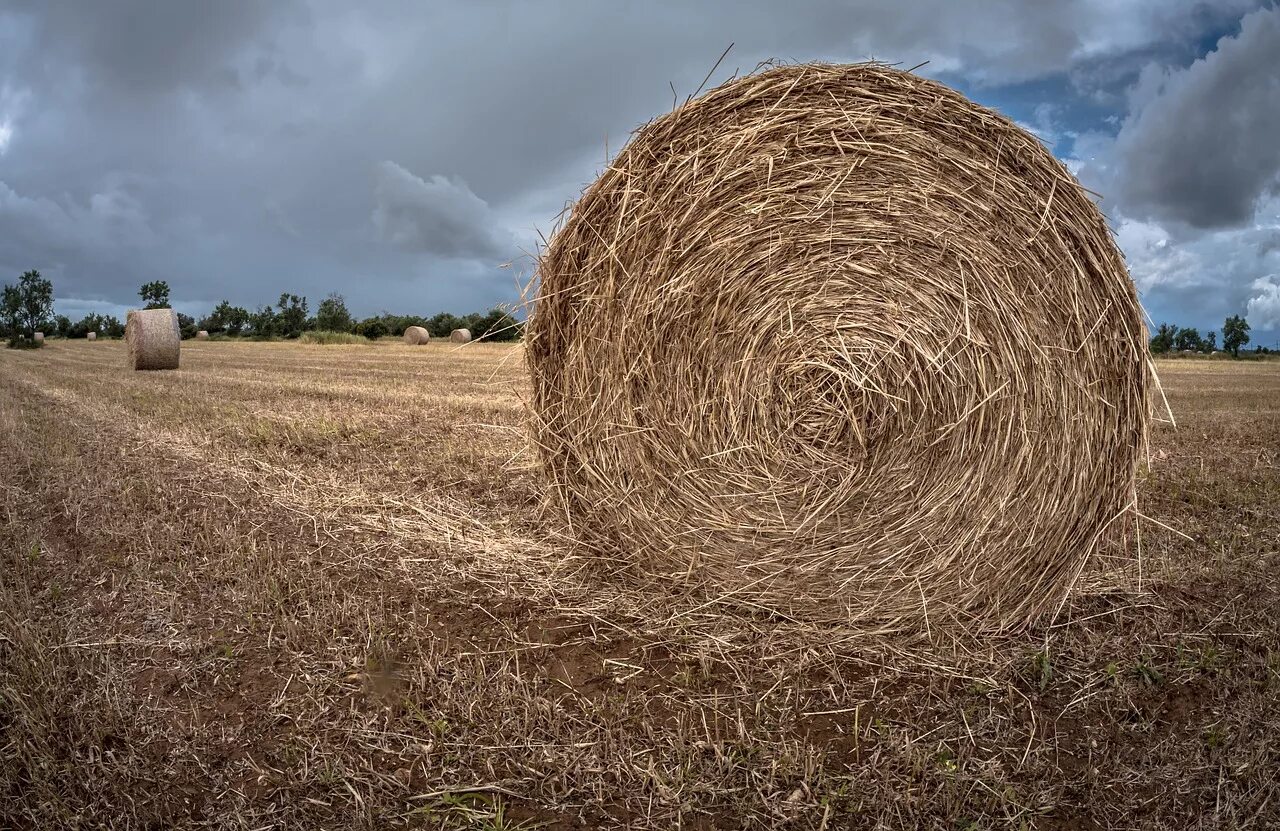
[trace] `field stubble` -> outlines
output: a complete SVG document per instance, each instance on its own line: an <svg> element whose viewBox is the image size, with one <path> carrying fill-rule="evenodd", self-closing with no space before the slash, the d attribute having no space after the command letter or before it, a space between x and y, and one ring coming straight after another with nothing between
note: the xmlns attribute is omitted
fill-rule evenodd
<svg viewBox="0 0 1280 831"><path fill-rule="evenodd" d="M575 550L546 506L525 445L521 398L528 388L519 348L488 344L361 347L234 343L185 344L179 373L128 372L120 344L57 342L34 354L0 352L0 827L101 827L739 828L1263 827L1280 822L1280 538L1280 363L1183 361L1159 366L1179 429L1157 428L1140 494L1143 515L1126 549L1111 549L1059 616L1025 633L978 640L940 630L917 642L809 627L721 597L681 575L639 581Z"/></svg>

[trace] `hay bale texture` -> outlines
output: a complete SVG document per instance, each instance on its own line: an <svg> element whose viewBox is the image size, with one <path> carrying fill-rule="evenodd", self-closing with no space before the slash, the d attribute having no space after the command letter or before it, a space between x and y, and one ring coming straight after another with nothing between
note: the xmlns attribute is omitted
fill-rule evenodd
<svg viewBox="0 0 1280 831"><path fill-rule="evenodd" d="M1110 528L1131 507L1148 418L1145 330L1134 288L1104 218L1066 168L1032 135L940 84L880 64L782 66L729 82L642 127L574 207L539 260L539 293L527 334L535 446L574 535L639 573L693 582L729 602L799 617L907 629L951 619L979 629L1014 627L1058 606Z"/></svg>
<svg viewBox="0 0 1280 831"><path fill-rule="evenodd" d="M472 339L471 332L466 328L459 328L453 330L450 335L450 341L454 343L469 343Z"/></svg>
<svg viewBox="0 0 1280 831"><path fill-rule="evenodd" d="M209 332L206 330L198 330L195 336L197 340L209 340Z"/></svg>
<svg viewBox="0 0 1280 831"><path fill-rule="evenodd" d="M34 342L39 343L43 343L45 339L44 333L38 331L34 333Z"/></svg>
<svg viewBox="0 0 1280 831"><path fill-rule="evenodd" d="M87 340L94 341L97 339L97 332L88 332L86 335Z"/></svg>
<svg viewBox="0 0 1280 831"><path fill-rule="evenodd" d="M130 310L127 316L125 337L128 348L129 364L136 370L165 370L178 368L181 344L180 328L176 314L172 309L153 309L149 310Z"/></svg>
<svg viewBox="0 0 1280 831"><path fill-rule="evenodd" d="M420 326L409 326L404 333L404 341L410 345L423 345L429 342L430 336L429 332L424 328Z"/></svg>

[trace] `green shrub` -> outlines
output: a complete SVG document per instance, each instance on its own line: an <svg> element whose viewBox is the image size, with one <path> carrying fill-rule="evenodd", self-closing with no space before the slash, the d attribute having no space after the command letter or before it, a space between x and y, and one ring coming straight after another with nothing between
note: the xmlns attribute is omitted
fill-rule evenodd
<svg viewBox="0 0 1280 831"><path fill-rule="evenodd" d="M369 318L356 324L354 331L357 335L361 335L371 340L375 340L387 334L389 330L387 325L381 318Z"/></svg>
<svg viewBox="0 0 1280 831"><path fill-rule="evenodd" d="M299 338L299 342L306 344L325 345L360 344L368 344L369 340L364 337L349 333L318 330L303 332Z"/></svg>

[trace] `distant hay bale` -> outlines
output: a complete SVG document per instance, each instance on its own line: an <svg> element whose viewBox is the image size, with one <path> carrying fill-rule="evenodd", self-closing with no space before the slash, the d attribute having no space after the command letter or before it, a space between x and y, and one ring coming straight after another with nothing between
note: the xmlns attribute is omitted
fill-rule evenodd
<svg viewBox="0 0 1280 831"><path fill-rule="evenodd" d="M472 340L472 336L468 328L459 328L453 330L450 335L450 341L454 343L467 343Z"/></svg>
<svg viewBox="0 0 1280 831"><path fill-rule="evenodd" d="M199 330L196 334L196 339L201 340L206 340L210 337L208 331L204 330Z"/></svg>
<svg viewBox="0 0 1280 831"><path fill-rule="evenodd" d="M39 343L43 343L45 339L44 333L38 331L34 333L34 342Z"/></svg>
<svg viewBox="0 0 1280 831"><path fill-rule="evenodd" d="M130 365L134 370L165 370L178 368L181 344L180 328L176 314L172 309L155 309L151 310L132 310L128 312L125 333Z"/></svg>
<svg viewBox="0 0 1280 831"><path fill-rule="evenodd" d="M978 629L1013 628L1058 607L1106 534L1133 505L1136 472L1147 429L1146 334L1135 290L1102 214L1069 172L1033 135L938 83L882 65L789 65L734 80L642 127L578 202L539 260L539 295L527 331L533 443L570 528L581 542L638 573L698 585L721 602L803 619L913 632L949 620Z"/></svg>
<svg viewBox="0 0 1280 831"><path fill-rule="evenodd" d="M87 340L93 341L97 339L97 332L88 332L86 336Z"/></svg>
<svg viewBox="0 0 1280 831"><path fill-rule="evenodd" d="M410 345L419 345L426 344L430 338L429 332L424 328L420 326L409 326L404 333L404 341Z"/></svg>

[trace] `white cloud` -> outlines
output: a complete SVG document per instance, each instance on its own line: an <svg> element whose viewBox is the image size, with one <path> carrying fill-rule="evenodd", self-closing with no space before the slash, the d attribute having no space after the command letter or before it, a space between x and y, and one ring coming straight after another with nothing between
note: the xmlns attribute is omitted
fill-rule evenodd
<svg viewBox="0 0 1280 831"><path fill-rule="evenodd" d="M377 165L374 195L376 204L371 218L379 239L410 250L450 257L495 260L509 259L516 253L511 237L501 229L490 206L459 179L436 175L424 180L394 162L384 161Z"/></svg>
<svg viewBox="0 0 1280 831"><path fill-rule="evenodd" d="M1185 286L1192 285L1203 279L1204 271L1201 257L1189 247L1175 244L1166 230L1159 225L1151 222L1123 219L1116 230L1117 241L1125 255L1131 275L1139 290L1145 292L1160 286Z"/></svg>
<svg viewBox="0 0 1280 831"><path fill-rule="evenodd" d="M21 116L26 108L30 95L28 90L17 88L7 81L0 88L0 156L6 155L15 133L15 123ZM0 40L0 49L4 43Z"/></svg>
<svg viewBox="0 0 1280 831"><path fill-rule="evenodd" d="M1272 275L1254 281L1252 288L1258 293L1249 299L1246 311L1246 317L1254 329L1280 329L1280 276Z"/></svg>

